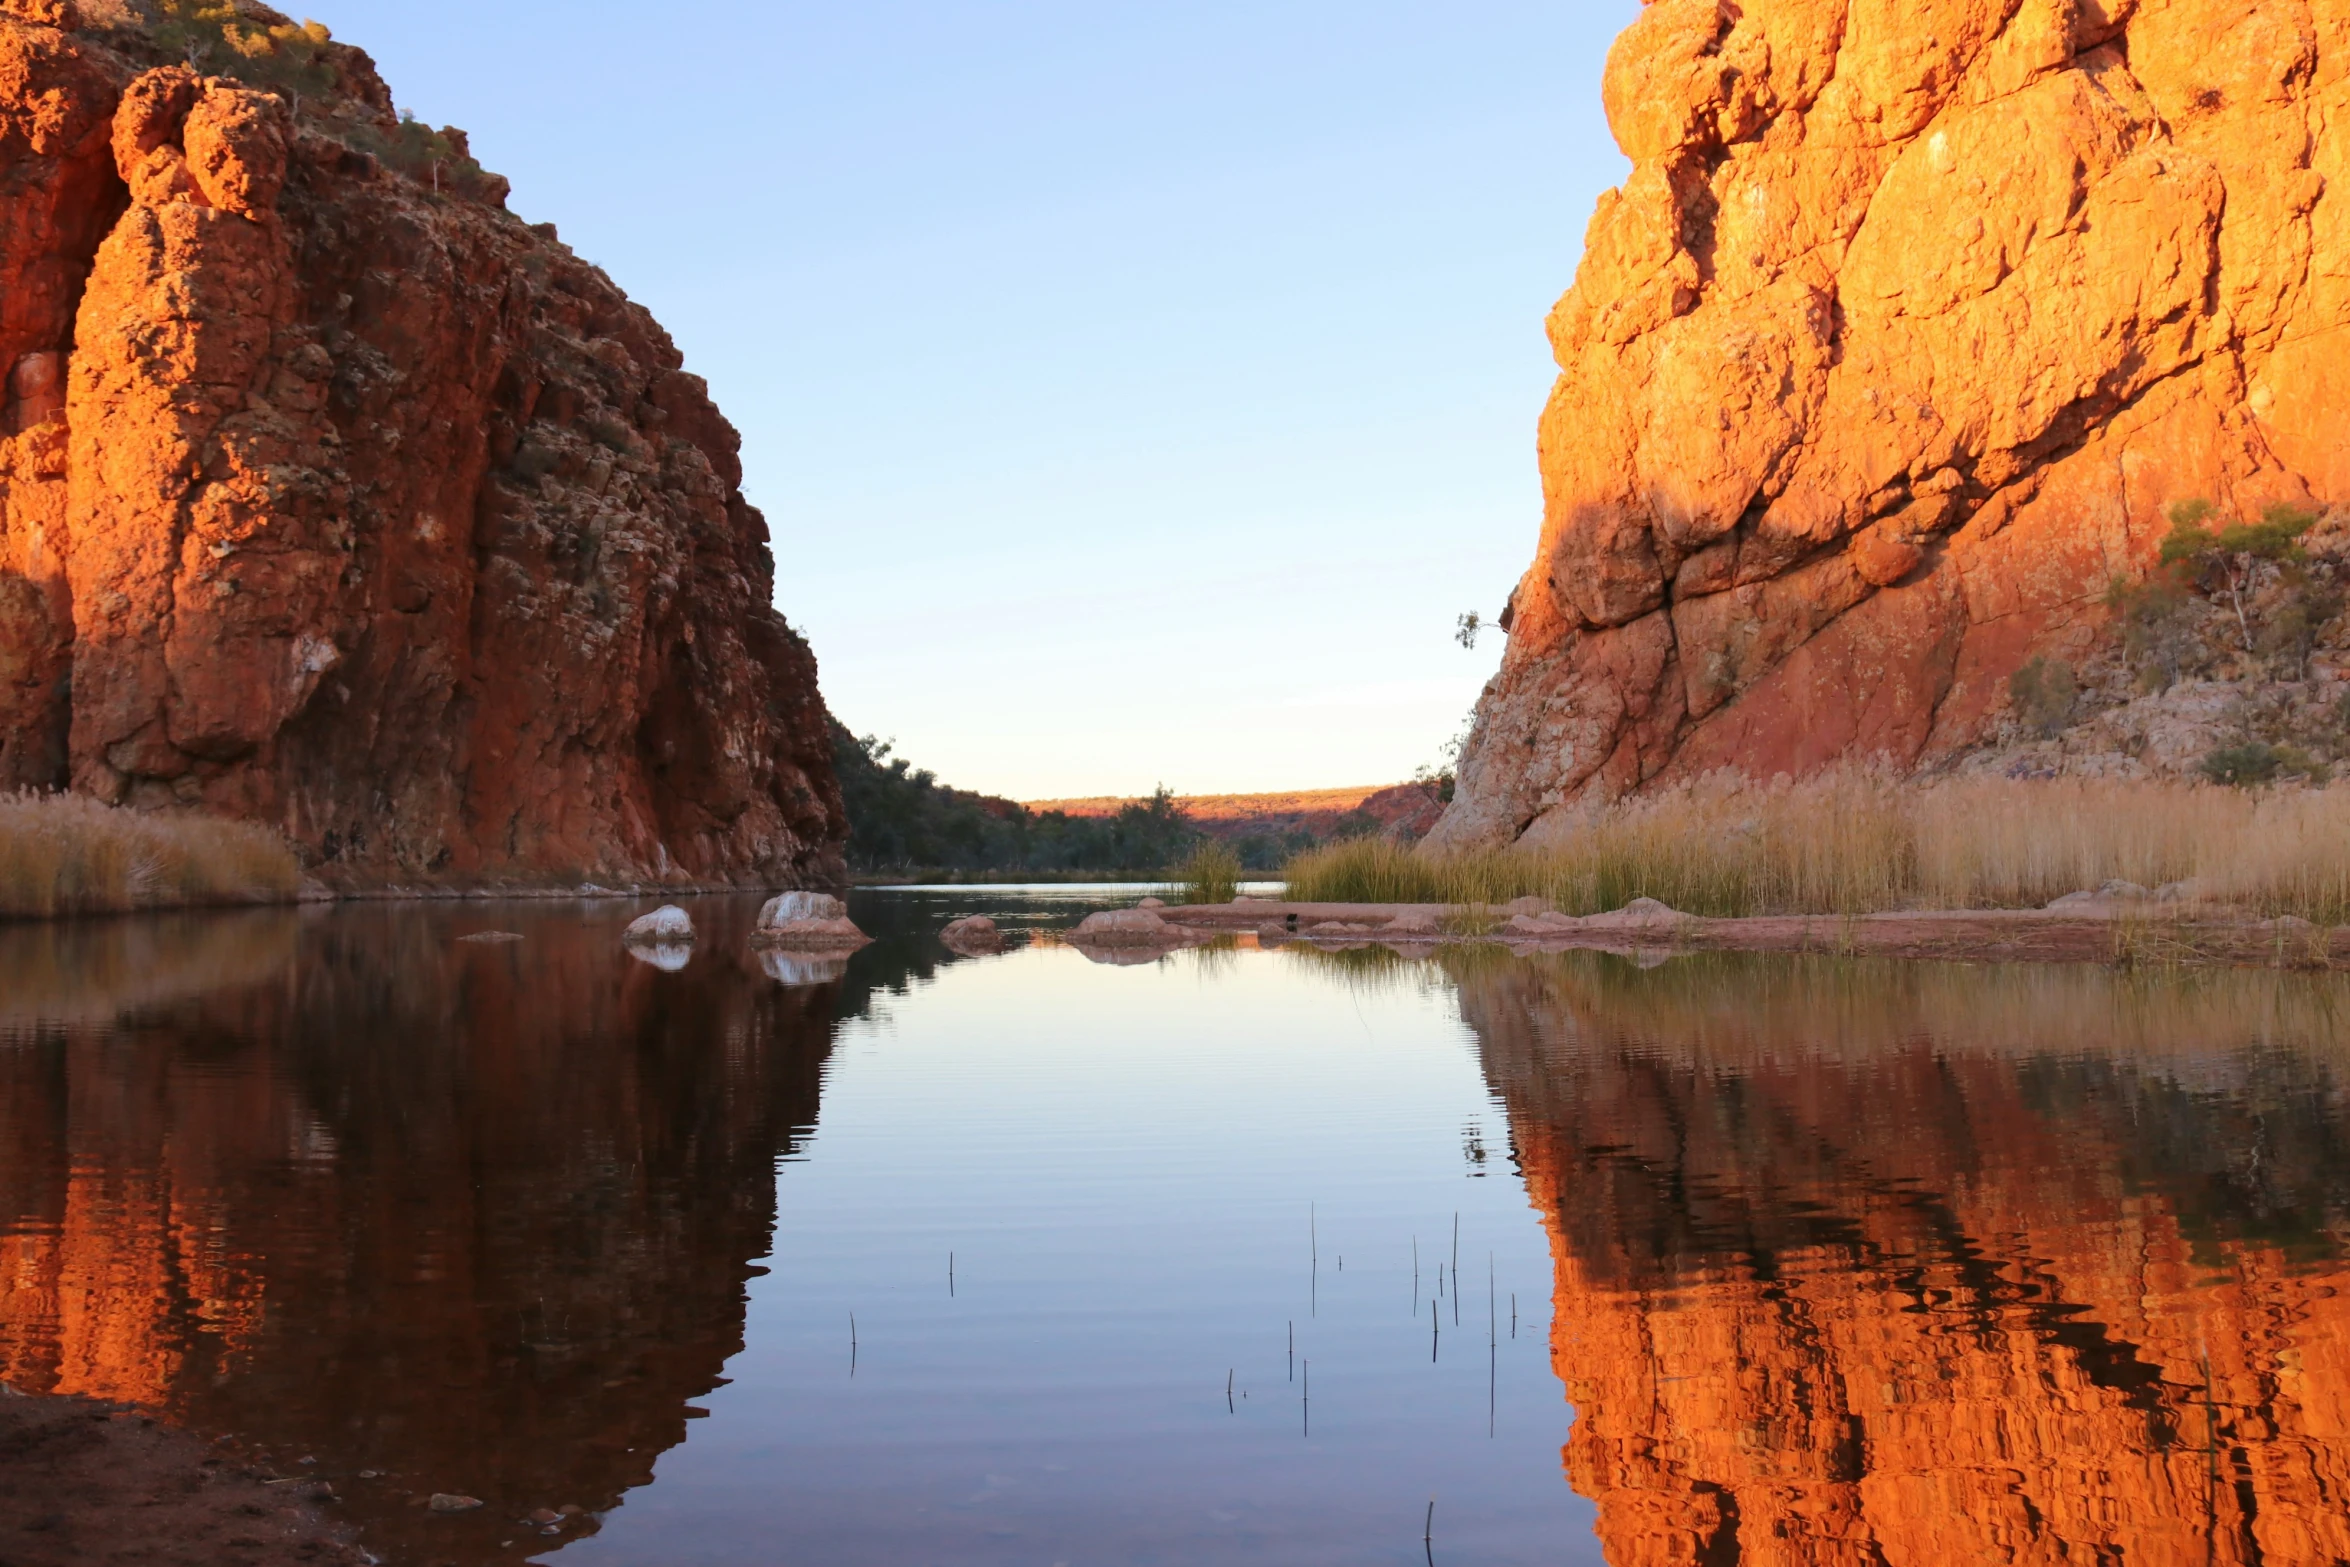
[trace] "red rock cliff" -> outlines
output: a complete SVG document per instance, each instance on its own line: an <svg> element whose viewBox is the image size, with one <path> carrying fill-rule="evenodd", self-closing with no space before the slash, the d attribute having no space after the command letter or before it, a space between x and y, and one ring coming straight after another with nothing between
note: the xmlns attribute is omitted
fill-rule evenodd
<svg viewBox="0 0 2350 1567"><path fill-rule="evenodd" d="M176 65L144 28L87 24L62 0L0 3L0 519L0 787L70 786L143 808L198 809L279 824L330 882L672 880L795 883L837 877L844 829L811 651L770 606L773 567L764 520L741 495L738 439L656 321L554 238L503 210L504 183L470 165L461 135L402 125L364 53L304 40L302 88L263 89Z"/></svg>
<svg viewBox="0 0 2350 1567"><path fill-rule="evenodd" d="M1605 104L1634 174L1599 203L1578 278L1549 321L1561 375L1539 430L1547 509L1538 556L1512 597L1508 657L1485 696L1438 847L1510 842L1584 799L1717 768L1802 773L1848 758L1928 765L1982 740L2006 698L2006 678L2034 653L2077 649L2096 633L2103 588L2151 561L2168 503L2201 496L2250 514L2267 502L2350 502L2350 184L2350 10L2304 0L1653 0L1610 54Z"/></svg>

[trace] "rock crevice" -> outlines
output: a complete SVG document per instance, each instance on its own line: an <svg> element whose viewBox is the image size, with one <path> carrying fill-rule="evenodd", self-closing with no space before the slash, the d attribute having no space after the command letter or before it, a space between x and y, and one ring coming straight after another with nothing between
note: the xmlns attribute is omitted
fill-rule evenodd
<svg viewBox="0 0 2350 1567"><path fill-rule="evenodd" d="M2079 651L2101 631L2108 582L2151 566L2169 504L2200 495L2247 515L2274 501L2324 507L2350 500L2350 438L2341 367L2318 346L2350 320L2350 212L2338 187L2350 159L2350 22L2300 0L2257 8L2238 0L1941 0L1922 9L1881 0L1652 0L1610 54L1605 101L1633 175L1598 203L1578 277L1548 323L1561 374L1538 434L1547 509L1537 558L1510 600L1508 657L1484 697L1438 848L1516 841L1585 802L1729 765L1765 777L1854 761L1930 767L1983 742L2003 710L2006 678L2036 655Z"/></svg>

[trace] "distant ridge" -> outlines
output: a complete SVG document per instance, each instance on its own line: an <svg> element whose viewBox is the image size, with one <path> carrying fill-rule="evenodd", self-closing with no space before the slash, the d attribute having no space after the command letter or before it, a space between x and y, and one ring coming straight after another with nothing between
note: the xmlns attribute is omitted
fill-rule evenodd
<svg viewBox="0 0 2350 1567"><path fill-rule="evenodd" d="M1178 796L1175 803L1194 824L1214 838L1231 839L1256 834L1302 833L1316 839L1339 835L1351 827L1416 840L1432 826L1445 804L1434 781L1263 793ZM1147 803L1148 799L1105 796L1022 802L1034 813L1059 812L1074 818L1111 817L1128 805Z"/></svg>

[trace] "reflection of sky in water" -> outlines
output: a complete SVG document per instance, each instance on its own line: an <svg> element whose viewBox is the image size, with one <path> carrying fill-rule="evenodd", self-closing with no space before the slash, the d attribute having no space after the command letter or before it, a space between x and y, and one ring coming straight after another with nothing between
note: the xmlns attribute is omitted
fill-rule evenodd
<svg viewBox="0 0 2350 1567"><path fill-rule="evenodd" d="M568 1563L1412 1562L1431 1495L1442 1562L1681 1562L2350 1561L2350 1276L2350 991L2338 977L1695 956L1643 968L1612 957L1449 949L1439 959L1208 949L1117 967L1035 939L1105 897L1100 888L907 890L851 900L875 944L846 959L753 952L754 898L696 900L692 963L672 972L623 951L628 904L385 905L0 928L0 1381L131 1399L342 1484L345 1510L389 1562L513 1567L539 1548ZM973 911L1005 925L1007 956L950 960L935 932ZM571 1502L597 1513L570 1544L523 1534L514 1517ZM482 1511L437 1518L407 1500L440 1489L484 1496Z"/></svg>
<svg viewBox="0 0 2350 1567"><path fill-rule="evenodd" d="M1507 1162L1507 1135L1448 995L1431 972L1364 986L1270 954L1185 954L1142 968L1099 967L1064 949L954 966L847 1027L828 1066L820 1128L781 1173L773 1272L752 1284L747 1347L655 1482L563 1561L737 1562L755 1548L815 1561L1415 1561L1430 1496L1443 1549L1480 1562L1596 1560L1587 1507L1561 1483L1558 1454L1570 1419L1547 1363L1548 1248ZM1287 1360L1291 1321L1312 1391L1312 1432ZM1469 1295L1456 1303L1449 1275L1455 1212ZM1488 1254L1499 1348L1488 1358Z"/></svg>

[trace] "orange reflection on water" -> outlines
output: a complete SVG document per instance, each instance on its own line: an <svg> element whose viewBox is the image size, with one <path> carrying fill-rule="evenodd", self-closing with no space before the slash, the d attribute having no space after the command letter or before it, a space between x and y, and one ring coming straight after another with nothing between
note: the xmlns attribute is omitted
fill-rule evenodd
<svg viewBox="0 0 2350 1567"><path fill-rule="evenodd" d="M744 1288L772 1228L774 1162L814 1120L838 985L778 986L740 955L754 905L705 915L731 956L706 956L688 982L631 961L618 946L616 916L503 911L529 940L482 947L453 940L483 919L431 908L298 915L0 930L0 1284L0 1379L27 1391L81 1393L138 1403L202 1433L224 1433L338 1480L376 1549L400 1560L520 1561L545 1541L514 1538L516 1513L568 1504L596 1514L648 1479L742 1340ZM409 1500L440 1490L480 1495L495 1508L430 1526Z"/></svg>
<svg viewBox="0 0 2350 1567"><path fill-rule="evenodd" d="M1611 1564L2316 1563L2350 1560L2350 1276L2343 1266L2345 1053L2335 982L2242 975L2144 982L2093 971L1930 970L1690 959L1645 975L1612 958L1576 957L1463 971L1463 1004L1509 1114L1529 1192L1551 1235L1555 1269L1554 1365L1577 1412L1566 1478L1600 1505L1600 1536Z"/></svg>

